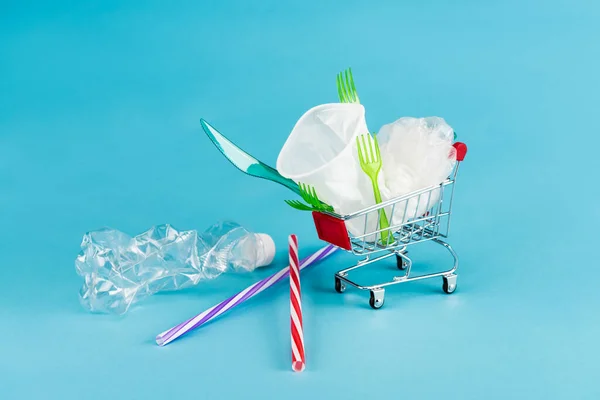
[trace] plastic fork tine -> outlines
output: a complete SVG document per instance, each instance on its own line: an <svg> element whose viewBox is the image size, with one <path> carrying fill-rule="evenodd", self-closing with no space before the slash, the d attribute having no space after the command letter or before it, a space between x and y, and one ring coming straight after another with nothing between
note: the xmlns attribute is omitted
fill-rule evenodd
<svg viewBox="0 0 600 400"><path fill-rule="evenodd" d="M314 203L314 197L312 193L312 187L308 185L306 187L306 193L309 203L312 204Z"/></svg>
<svg viewBox="0 0 600 400"><path fill-rule="evenodd" d="M340 78L342 86L345 96L345 101L351 103L352 101L352 96L346 83L347 81L347 76L345 76L346 80L344 80L344 76L345 75L341 74Z"/></svg>
<svg viewBox="0 0 600 400"><path fill-rule="evenodd" d="M349 68L348 71L349 71L351 87L352 92L354 93L355 100L358 104L360 102L359 99L358 95L354 82L351 68Z"/></svg>
<svg viewBox="0 0 600 400"><path fill-rule="evenodd" d="M305 187L305 190L307 194L307 196L309 200L309 204L314 205L315 203L314 195L313 194L312 190L313 190L312 186L311 186L307 184Z"/></svg>
<svg viewBox="0 0 600 400"><path fill-rule="evenodd" d="M299 201L296 201L296 203L298 206L300 208L307 211L311 211L314 209L312 208L313 207L307 206Z"/></svg>
<svg viewBox="0 0 600 400"><path fill-rule="evenodd" d="M354 103L354 93L352 92L352 88L350 85L350 81L348 75L348 71L347 69L344 73L345 83L346 93L348 93L348 102L353 103Z"/></svg>
<svg viewBox="0 0 600 400"><path fill-rule="evenodd" d="M354 97L352 92L351 90L351 86L350 86L348 70L346 70L345 72L344 70L345 86L346 90L348 94L349 99L350 103L354 101Z"/></svg>
<svg viewBox="0 0 600 400"><path fill-rule="evenodd" d="M314 204L320 204L316 195L316 191L314 187L313 186L309 186L308 188L308 192L310 196L313 205Z"/></svg>
<svg viewBox="0 0 600 400"><path fill-rule="evenodd" d="M346 71L345 69L343 74L344 82L344 86L348 95L348 100L349 102L353 102L353 98L349 83L349 78L347 69Z"/></svg>
<svg viewBox="0 0 600 400"><path fill-rule="evenodd" d="M300 210L307 211L312 211L312 208L311 208L300 202L296 200L285 200L286 204L287 204L293 208Z"/></svg>
<svg viewBox="0 0 600 400"><path fill-rule="evenodd" d="M367 140L369 145L369 150L370 158L371 162L375 162L376 160L375 154L372 137L369 133L368 135L364 135L369 137L368 138Z"/></svg>
<svg viewBox="0 0 600 400"><path fill-rule="evenodd" d="M372 134L374 135L370 135L371 139L371 143L373 147L373 153L374 161L378 163L381 159L380 155L380 151L376 136L376 135Z"/></svg>
<svg viewBox="0 0 600 400"><path fill-rule="evenodd" d="M310 211L313 209L299 201L295 200L285 200L286 204L287 204L293 208L300 210L306 211Z"/></svg>
<svg viewBox="0 0 600 400"><path fill-rule="evenodd" d="M372 135L373 139L375 143L376 156L377 160L379 160L381 159L380 148L378 144L377 136L376 135Z"/></svg>
<svg viewBox="0 0 600 400"><path fill-rule="evenodd" d="M308 195L306 185L302 183L299 184L299 185L301 197L307 202L310 202L310 199Z"/></svg>
<svg viewBox="0 0 600 400"><path fill-rule="evenodd" d="M341 73L338 73L336 77L336 81L338 92L339 101L343 103L345 99L343 94L341 82Z"/></svg>
<svg viewBox="0 0 600 400"><path fill-rule="evenodd" d="M350 67L346 72L346 85L351 97L351 102L356 103L358 103L358 97L356 89L354 83L352 73Z"/></svg>
<svg viewBox="0 0 600 400"><path fill-rule="evenodd" d="M306 197L307 195L311 202L312 203L314 203L315 199L315 196L313 196L312 191L312 186L308 185L306 185L305 187L306 193Z"/></svg>
<svg viewBox="0 0 600 400"><path fill-rule="evenodd" d="M357 135L356 140L358 152L359 161L362 165L364 163L364 159L361 148L360 137L358 136Z"/></svg>
<svg viewBox="0 0 600 400"><path fill-rule="evenodd" d="M346 101L346 97L344 91L342 76L342 75L341 71L337 76L337 84L340 101L340 102L345 103Z"/></svg>
<svg viewBox="0 0 600 400"><path fill-rule="evenodd" d="M365 156L365 163L370 163L371 161L369 155L370 157L369 151L367 147L365 135L363 135L365 134L361 135L362 140L363 152Z"/></svg>
<svg viewBox="0 0 600 400"><path fill-rule="evenodd" d="M362 155L361 159L362 163L367 164L368 162L368 154L367 150L365 146L365 140L364 135L361 134L359 137L360 144L360 148Z"/></svg>

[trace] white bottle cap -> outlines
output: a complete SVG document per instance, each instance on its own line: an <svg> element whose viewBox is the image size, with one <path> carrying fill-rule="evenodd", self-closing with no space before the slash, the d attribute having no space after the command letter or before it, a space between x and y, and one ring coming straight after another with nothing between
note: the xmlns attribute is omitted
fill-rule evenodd
<svg viewBox="0 0 600 400"><path fill-rule="evenodd" d="M257 267L267 266L273 261L276 251L276 247L274 242L272 238L267 234L259 233L258 236L262 242L263 246L262 252L259 253L259 258L257 261Z"/></svg>

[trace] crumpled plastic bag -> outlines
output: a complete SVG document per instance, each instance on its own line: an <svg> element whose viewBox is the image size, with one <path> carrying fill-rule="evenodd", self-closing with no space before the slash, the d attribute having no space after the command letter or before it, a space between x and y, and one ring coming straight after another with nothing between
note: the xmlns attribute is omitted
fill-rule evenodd
<svg viewBox="0 0 600 400"><path fill-rule="evenodd" d="M424 188L442 183L450 174L456 164L456 154L453 146L454 132L444 119L439 117L429 117L423 118L403 117L392 123L383 126L377 135L380 146L383 168L387 172L384 178L386 187L383 196L386 200L399 197ZM418 197L412 198L408 201L397 203L392 216L388 216L391 225L398 225L425 214L439 200L440 190L438 189Z"/></svg>

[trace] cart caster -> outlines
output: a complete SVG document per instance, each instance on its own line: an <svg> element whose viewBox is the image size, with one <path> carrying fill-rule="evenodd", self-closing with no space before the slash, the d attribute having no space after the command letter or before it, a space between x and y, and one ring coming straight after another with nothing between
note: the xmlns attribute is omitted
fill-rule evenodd
<svg viewBox="0 0 600 400"><path fill-rule="evenodd" d="M407 262L402 257L397 254L396 253L397 268L401 270L405 270L407 267ZM406 254L406 251L405 253L402 254Z"/></svg>
<svg viewBox="0 0 600 400"><path fill-rule="evenodd" d="M384 304L384 289L378 289L376 290L371 290L370 293L370 298L369 302L370 306L374 309L378 309L382 307Z"/></svg>
<svg viewBox="0 0 600 400"><path fill-rule="evenodd" d="M341 293L343 293L346 289L346 285L337 277L335 277L335 288L336 292Z"/></svg>
<svg viewBox="0 0 600 400"><path fill-rule="evenodd" d="M445 293L450 294L451 294L456 290L457 286L457 275L453 274L448 276L443 276L443 289Z"/></svg>

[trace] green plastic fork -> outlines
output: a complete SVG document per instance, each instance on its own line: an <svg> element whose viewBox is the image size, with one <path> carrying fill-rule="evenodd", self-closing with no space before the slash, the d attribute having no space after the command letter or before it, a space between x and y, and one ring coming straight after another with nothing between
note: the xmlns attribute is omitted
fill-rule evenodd
<svg viewBox="0 0 600 400"><path fill-rule="evenodd" d="M358 154L361 168L370 179L372 184L375 200L377 204L382 203L381 195L378 183L378 176L382 166L382 161L377 138L368 133L357 137L357 142ZM382 207L379 211L379 223L381 231L382 244L387 245L393 241L393 237L389 230L389 223L385 211Z"/></svg>
<svg viewBox="0 0 600 400"><path fill-rule="evenodd" d="M308 205L305 204L297 200L284 200L288 205L296 209L304 211L334 212L333 207L321 201L318 197L315 188L307 184L299 183L299 193L303 199Z"/></svg>
<svg viewBox="0 0 600 400"><path fill-rule="evenodd" d="M348 69L337 74L336 81L338 93L339 98L341 103L360 103L357 91L355 86L351 68Z"/></svg>
<svg viewBox="0 0 600 400"><path fill-rule="evenodd" d="M317 211L311 206L309 206L297 200L284 200L286 204L287 204L293 208L303 211Z"/></svg>

